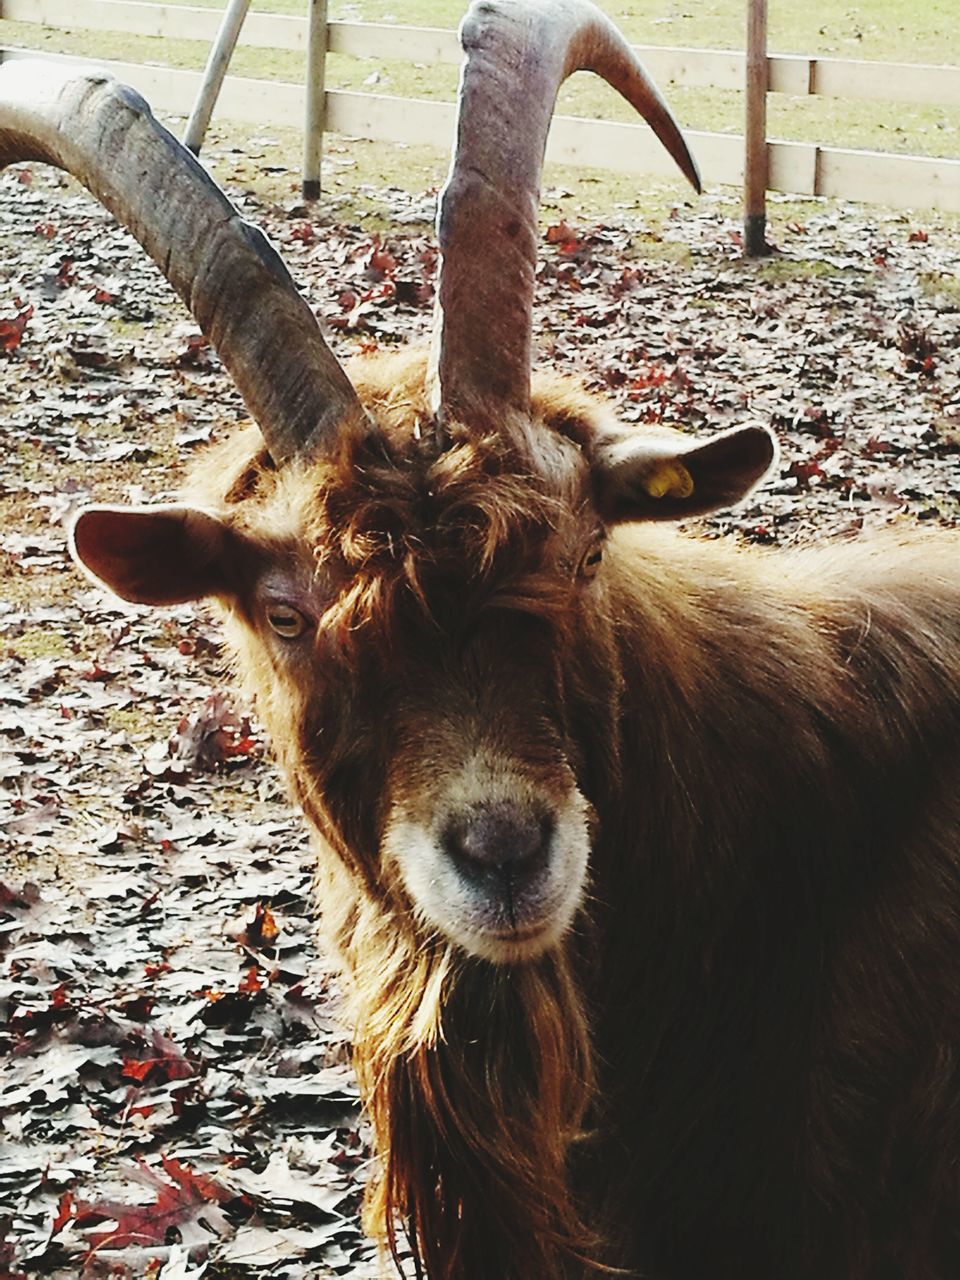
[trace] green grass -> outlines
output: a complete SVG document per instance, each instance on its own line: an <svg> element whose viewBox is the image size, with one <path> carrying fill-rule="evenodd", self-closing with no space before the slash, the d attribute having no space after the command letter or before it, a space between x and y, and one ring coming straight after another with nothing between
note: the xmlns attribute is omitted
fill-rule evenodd
<svg viewBox="0 0 960 1280"><path fill-rule="evenodd" d="M844 269L819 259L798 259L783 257L774 257L760 260L753 267L757 276L768 283L790 283L798 281L845 275ZM862 282L863 276L859 273L856 278Z"/></svg>
<svg viewBox="0 0 960 1280"><path fill-rule="evenodd" d="M65 637L57 631L48 626L42 627L36 626L27 628L18 634L0 639L0 650L10 652L24 660L56 659L68 656L71 651Z"/></svg>
<svg viewBox="0 0 960 1280"><path fill-rule="evenodd" d="M913 0L861 0L860 5L838 4L831 0L816 0L804 5L791 0L771 0L769 20L771 50L878 60L957 64L960 60L960 33L955 0L928 0L922 5ZM745 0L606 0L601 5L634 42L709 48L743 48ZM449 28L456 26L468 6L460 0L331 0L330 16L334 19L398 23ZM302 16L305 7L303 0L256 0L257 11ZM225 0L169 0L222 10Z"/></svg>
<svg viewBox="0 0 960 1280"><path fill-rule="evenodd" d="M956 0L861 0L859 5L820 0L798 5L795 0L771 0L769 20L771 50L892 61L960 63L960 24L957 20ZM635 42L696 47L743 48L745 11L744 0L604 0L602 7ZM468 6L461 0L331 0L330 18L376 22L394 21L409 25L455 27ZM255 0L258 11L301 16L305 8L303 0ZM169 0L222 10L225 0Z"/></svg>
<svg viewBox="0 0 960 1280"><path fill-rule="evenodd" d="M919 280L924 293L928 297L937 301L946 308L960 311L960 281L955 277L944 272L927 272L920 275Z"/></svg>
<svg viewBox="0 0 960 1280"><path fill-rule="evenodd" d="M125 708L109 707L104 709L103 715L110 729L124 733L129 741L141 744L150 743L164 736L164 726L158 730L157 714L153 707L141 708L134 706Z"/></svg>

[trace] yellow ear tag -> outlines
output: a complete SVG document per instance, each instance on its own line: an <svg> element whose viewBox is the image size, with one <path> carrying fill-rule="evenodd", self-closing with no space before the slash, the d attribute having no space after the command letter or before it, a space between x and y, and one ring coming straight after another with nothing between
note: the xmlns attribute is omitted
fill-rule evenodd
<svg viewBox="0 0 960 1280"><path fill-rule="evenodd" d="M694 493L694 482L689 470L681 463L675 460L670 460L652 467L642 479L642 486L650 497L657 499L668 497L676 499L687 499Z"/></svg>

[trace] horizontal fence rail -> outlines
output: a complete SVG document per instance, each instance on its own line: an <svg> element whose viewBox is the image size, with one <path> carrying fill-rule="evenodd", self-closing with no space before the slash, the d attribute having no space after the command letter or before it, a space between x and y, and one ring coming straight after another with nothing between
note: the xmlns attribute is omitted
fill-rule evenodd
<svg viewBox="0 0 960 1280"><path fill-rule="evenodd" d="M768 142L769 188L791 194L865 200L902 208L927 207L960 213L960 160L901 155L773 140ZM770 91L794 95L819 94L852 98L960 105L960 68L769 55ZM0 0L0 18L58 27L212 41L222 18L219 10L127 0ZM453 131L453 104L339 90L326 91L326 127L329 131L377 140L449 147ZM559 164L674 177L673 166L645 126L556 116L551 131L546 158ZM347 22L328 23L328 52L352 56L434 63L458 63L462 57L455 31ZM745 73L744 53L634 45L653 76L664 83L743 90ZM227 76L216 107L222 116L256 124L301 127L307 95L301 85ZM201 84L201 73L139 64L103 62L103 66L141 91L159 111L187 116ZM739 135L686 131L706 183L741 185L744 171L743 140ZM307 22L302 18L250 13L244 25L241 42L264 48L306 51ZM90 60L0 47L0 60L30 56L82 63Z"/></svg>

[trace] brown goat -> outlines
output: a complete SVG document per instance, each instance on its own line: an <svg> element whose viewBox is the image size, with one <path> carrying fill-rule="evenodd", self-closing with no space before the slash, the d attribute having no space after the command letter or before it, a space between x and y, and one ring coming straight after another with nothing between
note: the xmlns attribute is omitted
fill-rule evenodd
<svg viewBox="0 0 960 1280"><path fill-rule="evenodd" d="M257 422L210 453L188 502L174 507L88 508L74 526L76 556L125 599L156 605L210 596L221 604L231 645L317 842L323 929L346 972L355 1059L381 1162L368 1202L369 1227L398 1255L402 1232L429 1280L549 1280L618 1272L664 1280L954 1280L960 1272L958 737L960 726L960 545L948 534L773 553L683 536L664 523L734 502L763 477L775 455L767 432L746 427L698 444L677 433L626 430L569 382L529 374L538 174L556 85L578 65L599 70L640 108L690 178L696 173L664 106L602 15L581 0L485 0L469 14L457 157L441 202L441 301L432 355L380 356L341 370L277 258L129 90L106 79L0 69L0 160L42 158L75 172L137 235L190 305L236 379Z"/></svg>

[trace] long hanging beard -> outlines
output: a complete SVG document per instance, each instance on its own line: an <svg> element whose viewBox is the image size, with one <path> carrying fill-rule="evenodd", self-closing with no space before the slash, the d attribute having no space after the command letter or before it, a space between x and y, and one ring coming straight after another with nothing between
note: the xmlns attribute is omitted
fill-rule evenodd
<svg viewBox="0 0 960 1280"><path fill-rule="evenodd" d="M433 1280L527 1280L581 1273L598 1246L583 1222L567 1186L570 1146L578 1140L593 1091L592 1051L582 999L563 948L525 965L506 968L468 959L444 941L406 938L381 912L361 912L350 920L350 943L344 949L355 1032L354 1061L375 1134L380 1167L368 1192L365 1224L397 1260L408 1247L420 1272Z"/></svg>

